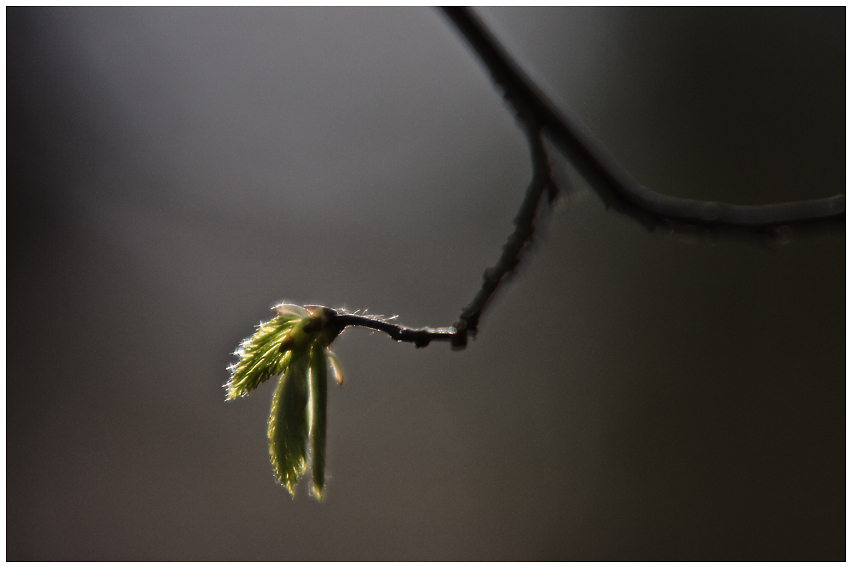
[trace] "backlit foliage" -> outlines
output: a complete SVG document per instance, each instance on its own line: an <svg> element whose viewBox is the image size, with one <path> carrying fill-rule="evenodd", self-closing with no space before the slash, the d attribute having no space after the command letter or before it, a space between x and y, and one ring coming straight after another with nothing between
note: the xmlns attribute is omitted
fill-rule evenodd
<svg viewBox="0 0 850 567"><path fill-rule="evenodd" d="M244 340L236 352L240 360L230 367L231 377L226 385L228 401L246 395L273 376L280 376L274 395L268 425L268 439L271 463L277 480L294 496L295 486L310 464L314 496L321 498L324 485L327 397L327 369L330 362L338 384L343 382L338 360L327 348L339 332L333 326L327 325L328 317L325 308L316 306L303 307L289 304L275 306L276 318L259 325L255 334Z"/></svg>

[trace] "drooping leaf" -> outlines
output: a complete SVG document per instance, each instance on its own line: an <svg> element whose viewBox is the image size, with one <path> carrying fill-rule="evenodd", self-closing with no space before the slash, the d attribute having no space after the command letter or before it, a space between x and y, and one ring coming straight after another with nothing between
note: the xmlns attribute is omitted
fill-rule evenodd
<svg viewBox="0 0 850 567"><path fill-rule="evenodd" d="M310 435L311 439L311 464L313 492L317 499L321 499L325 478L325 455L327 420L327 371L328 359L326 347L320 342L315 342L311 348L310 369L311 419Z"/></svg>
<svg viewBox="0 0 850 567"><path fill-rule="evenodd" d="M306 444L309 431L308 404L309 392L308 377L309 365L309 349L299 349L291 352L291 360L275 391L268 426L268 435L270 458L277 480L294 496L295 485L306 469L307 448Z"/></svg>

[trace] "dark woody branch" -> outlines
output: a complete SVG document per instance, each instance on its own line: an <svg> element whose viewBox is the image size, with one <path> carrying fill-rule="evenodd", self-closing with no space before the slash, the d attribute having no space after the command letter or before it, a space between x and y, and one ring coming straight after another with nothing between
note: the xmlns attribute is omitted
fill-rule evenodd
<svg viewBox="0 0 850 567"><path fill-rule="evenodd" d="M844 218L846 197L842 194L823 199L754 206L737 205L680 198L660 194L638 184L623 169L601 146L576 118L564 110L558 110L520 69L470 10L466 8L443 7L444 12L478 55L491 74L495 83L504 90L505 100L516 109L520 106L525 109L569 158L575 167L588 177L600 177L615 198L621 200L621 209L631 214L647 214L658 221L665 220L708 226L722 225L762 229L785 225ZM522 112L517 112L518 119L522 120Z"/></svg>
<svg viewBox="0 0 850 567"><path fill-rule="evenodd" d="M359 326L387 333L393 339L402 342L413 342L417 348L425 347L432 341L450 341L453 349L463 349L467 344L469 335L475 336L480 316L500 285L519 264L522 253L532 241L534 233L534 221L543 195L547 194L550 202L556 197L556 188L552 179L549 162L540 127L529 117L519 121L526 131L531 151L533 175L518 213L514 220L515 229L503 247L502 255L496 265L485 270L482 286L470 303L464 307L458 321L452 327L432 328L409 328L376 318L342 313L324 307L328 323L340 332L347 326Z"/></svg>
<svg viewBox="0 0 850 567"><path fill-rule="evenodd" d="M844 221L846 197L842 194L830 198L755 206L747 206L679 198L656 193L636 183L579 122L567 112L558 110L519 68L468 8L441 8L482 60L527 137L531 153L533 173L522 204L514 221L515 229L504 246L499 261L484 272L482 286L452 327L430 328L409 328L376 318L334 311L325 307L327 323L339 333L349 326L358 326L386 333L394 340L413 343L419 348L427 346L431 341L451 342L453 349L463 349L467 344L469 335L476 336L481 315L501 285L520 263L521 256L534 238L536 213L545 192L551 204L558 192L553 180L544 135L554 142L581 174L585 176L608 204L642 221L648 217L651 223L677 224L707 228L722 227L737 230L754 230L766 233L787 230L788 225L816 224L821 221Z"/></svg>
<svg viewBox="0 0 850 567"><path fill-rule="evenodd" d="M534 223L542 196L546 193L551 204L557 193L557 188L551 177L551 170L540 126L531 118L519 118L520 122L524 127L530 145L533 171L532 178L519 211L514 220L515 229L503 247L502 255L496 265L485 270L482 286L470 303L462 309L459 319L454 325L459 334L458 340L453 343L454 348L461 348L466 345L467 334L476 335L480 316L500 285L518 266L522 253L532 241L535 230Z"/></svg>
<svg viewBox="0 0 850 567"><path fill-rule="evenodd" d="M456 341L458 333L455 327L432 328L427 327L415 329L391 323L380 318L343 312L317 305L307 305L306 308L312 313L321 313L322 317L305 326L304 330L309 332L316 331L323 327L333 329L334 333L331 340L348 327L361 327L383 332L387 334L396 341L414 343L417 348L426 347L432 340L441 341ZM282 342L281 351L288 350L288 346Z"/></svg>
<svg viewBox="0 0 850 567"><path fill-rule="evenodd" d="M502 254L497 264L485 271L483 285L470 303L463 309L459 319L452 327L430 328L409 328L376 318L340 312L324 307L324 312L328 318L326 325L333 327L339 333L349 326L358 326L386 333L396 341L414 343L417 348L425 347L432 341L449 341L454 349L463 349L467 344L469 335L475 336L480 316L500 285L519 263L521 254L531 242L534 234L534 222L539 204L544 194L548 194L550 202L555 198L556 190L551 177L548 159L540 128L534 126L526 132L532 152L533 175L522 204L514 222L516 227L503 248ZM319 306L306 306L310 309Z"/></svg>

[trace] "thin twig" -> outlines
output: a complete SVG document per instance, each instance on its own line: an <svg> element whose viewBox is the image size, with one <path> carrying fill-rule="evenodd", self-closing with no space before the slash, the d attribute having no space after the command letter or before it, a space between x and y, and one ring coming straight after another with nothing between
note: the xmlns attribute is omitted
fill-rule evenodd
<svg viewBox="0 0 850 567"><path fill-rule="evenodd" d="M501 257L496 265L485 270L481 288L470 303L462 309L459 319L454 325L458 332L458 338L453 344L457 349L465 346L467 333L476 336L478 323L482 312L494 295L500 284L517 268L522 253L532 241L534 234L534 223L539 205L548 188L553 188L549 193L550 202L555 194L555 185L552 179L550 166L540 127L531 118L525 121L526 133L531 151L533 174L520 210L514 220L515 229L504 246Z"/></svg>
<svg viewBox="0 0 850 567"><path fill-rule="evenodd" d="M387 333L393 339L402 342L413 342L417 348L425 347L433 340L451 342L453 349L462 349L468 344L468 335L475 336L480 316L500 285L519 264L521 255L533 239L536 214L544 194L548 194L551 201L556 191L551 175L549 162L540 127L534 124L533 119L521 121L522 126L532 125L526 131L532 156L533 175L514 223L516 227L503 248L502 254L496 265L485 270L483 285L470 303L463 309L459 319L452 327L430 328L410 328L377 318L339 312L325 307L324 312L328 317L328 325L335 327L338 333L350 326L358 326Z"/></svg>
<svg viewBox="0 0 850 567"><path fill-rule="evenodd" d="M411 328L368 317L351 314L343 314L329 319L340 331L349 326L357 326L372 329L386 333L393 339L397 341L414 343L416 347L421 348L427 346L432 340L441 341L454 341L457 336L457 330L453 327L431 328Z"/></svg>

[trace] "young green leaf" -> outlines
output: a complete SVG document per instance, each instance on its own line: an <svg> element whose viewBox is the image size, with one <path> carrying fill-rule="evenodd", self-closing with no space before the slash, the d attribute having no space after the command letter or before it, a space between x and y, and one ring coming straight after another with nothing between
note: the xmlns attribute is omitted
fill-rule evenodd
<svg viewBox="0 0 850 567"><path fill-rule="evenodd" d="M326 417L327 409L327 372L328 360L326 347L317 341L311 348L310 374L311 417L310 432L312 443L312 456L311 463L313 492L317 499L321 499L325 478L325 453L327 421Z"/></svg>
<svg viewBox="0 0 850 567"><path fill-rule="evenodd" d="M307 309L296 305L282 304L274 308L277 314L275 318L259 325L256 333L242 342L236 353L240 360L230 367L231 375L227 385L227 400L246 395L272 376L281 375L275 390L267 429L270 459L276 478L293 496L297 482L306 472L308 460L307 441L310 437L310 463L312 471L313 494L320 500L324 488L325 474L325 453L327 422L327 369L330 361L338 383L342 382L339 363L327 347L339 333L339 328L328 322L335 312L319 306L311 306Z"/></svg>
<svg viewBox="0 0 850 567"><path fill-rule="evenodd" d="M279 315L270 321L262 323L258 326L255 334L242 342L236 353L240 358L238 362L230 367L231 375L230 379L226 385L228 400L247 395L270 377L283 373L286 369L290 359L290 352L280 352L280 345L298 325L299 319L284 315Z"/></svg>
<svg viewBox="0 0 850 567"><path fill-rule="evenodd" d="M292 352L292 358L275 391L268 426L268 435L270 458L277 480L294 496L295 485L306 468L306 443L309 432L309 424L307 408L309 392L308 387L309 349L300 349Z"/></svg>

